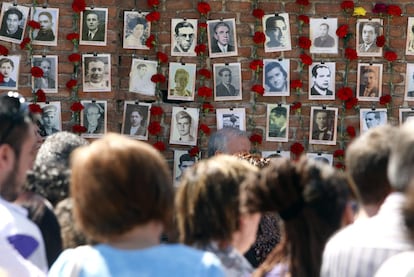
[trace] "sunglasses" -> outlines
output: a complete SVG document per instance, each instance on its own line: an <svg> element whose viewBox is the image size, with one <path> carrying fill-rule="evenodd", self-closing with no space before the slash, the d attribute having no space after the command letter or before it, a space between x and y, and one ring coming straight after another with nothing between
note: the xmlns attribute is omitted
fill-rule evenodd
<svg viewBox="0 0 414 277"><path fill-rule="evenodd" d="M0 96L0 122L7 122L7 127L3 129L5 131L0 133L0 145L4 143L15 127L20 125L24 123L25 119L28 115L28 106L24 97L20 94L16 92L9 91L9 92Z"/></svg>

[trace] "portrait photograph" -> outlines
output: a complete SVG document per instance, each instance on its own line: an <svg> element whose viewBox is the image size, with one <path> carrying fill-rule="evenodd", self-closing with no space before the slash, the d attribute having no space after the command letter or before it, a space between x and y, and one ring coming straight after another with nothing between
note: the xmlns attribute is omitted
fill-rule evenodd
<svg viewBox="0 0 414 277"><path fill-rule="evenodd" d="M82 54L82 68L83 92L107 92L111 91L111 54Z"/></svg>
<svg viewBox="0 0 414 277"><path fill-rule="evenodd" d="M172 144L186 145L190 145L194 146L197 142L198 129L199 115L199 108L194 108L180 107L176 106L172 108L172 116L170 132L170 138L169 143Z"/></svg>
<svg viewBox="0 0 414 277"><path fill-rule="evenodd" d="M58 93L58 73L57 69L58 65L58 55L45 55L47 56L39 55L33 55L32 60L32 65L41 69L43 73L43 77L37 77L31 76L32 86L35 91L42 89L46 93Z"/></svg>
<svg viewBox="0 0 414 277"><path fill-rule="evenodd" d="M155 61L133 58L132 61L131 68L129 76L130 77L129 82L129 91L145 95L151 96L155 96L156 83L152 82L151 79L152 76L157 73L157 69L158 63Z"/></svg>
<svg viewBox="0 0 414 277"><path fill-rule="evenodd" d="M335 70L336 66L335 62L321 62L319 63L313 63L309 68L309 100L335 100Z"/></svg>
<svg viewBox="0 0 414 277"><path fill-rule="evenodd" d="M406 50L405 54L408 55L414 55L414 17L408 17L407 25L406 44Z"/></svg>
<svg viewBox="0 0 414 277"><path fill-rule="evenodd" d="M3 76L3 82L0 82L0 90L15 90L18 88L19 76L20 62L21 56L19 55L9 55L7 56L0 56L0 72Z"/></svg>
<svg viewBox="0 0 414 277"><path fill-rule="evenodd" d="M262 157L267 158L276 158L283 157L289 159L291 158L291 152L289 151L278 150L274 151L261 151Z"/></svg>
<svg viewBox="0 0 414 277"><path fill-rule="evenodd" d="M360 57L381 57L383 54L383 48L377 46L376 42L378 37L383 34L383 20L379 18L375 19L369 18L371 19L357 19L356 32L356 45L357 55Z"/></svg>
<svg viewBox="0 0 414 277"><path fill-rule="evenodd" d="M107 46L107 35L108 13L108 8L95 8L87 7L84 11L80 13L80 38L79 45L84 45Z"/></svg>
<svg viewBox="0 0 414 277"><path fill-rule="evenodd" d="M338 108L328 107L311 107L311 117L309 137L309 144L336 145L337 133L337 126Z"/></svg>
<svg viewBox="0 0 414 277"><path fill-rule="evenodd" d="M217 130L221 129L225 127L232 127L241 130L245 131L246 129L246 115L245 108L223 108L219 109L216 109L216 114Z"/></svg>
<svg viewBox="0 0 414 277"><path fill-rule="evenodd" d="M399 123L400 125L404 123L408 120L413 120L414 118L414 108L400 108L399 111Z"/></svg>
<svg viewBox="0 0 414 277"><path fill-rule="evenodd" d="M137 101L124 101L124 109L122 125L122 134L135 138L142 140L148 140L148 126L150 119L150 113L149 111L151 107L151 103L140 103Z"/></svg>
<svg viewBox="0 0 414 277"><path fill-rule="evenodd" d="M132 11L125 11L124 14L123 44L123 48L128 49L140 49L147 50L150 48L146 46L146 42L151 32L151 22L146 20L146 15L150 12Z"/></svg>
<svg viewBox="0 0 414 277"><path fill-rule="evenodd" d="M406 66L405 88L405 101L414 101L414 63L407 63Z"/></svg>
<svg viewBox="0 0 414 277"><path fill-rule="evenodd" d="M38 22L40 25L40 29L33 29L33 37L32 44L37 45L53 46L57 46L58 31L59 13L59 8L31 8L31 19Z"/></svg>
<svg viewBox="0 0 414 277"><path fill-rule="evenodd" d="M289 133L289 123L290 105L284 104L267 104L267 109L266 132L266 141L274 141L287 142Z"/></svg>
<svg viewBox="0 0 414 277"><path fill-rule="evenodd" d="M264 92L264 96L290 96L290 87L289 83L290 77L290 59L264 59L263 61L264 65L263 70L263 86L265 90Z"/></svg>
<svg viewBox="0 0 414 277"><path fill-rule="evenodd" d="M371 108L361 108L360 111L360 130L361 134L370 129L374 127L382 125L387 124L387 109L385 108L379 108L375 109Z"/></svg>
<svg viewBox="0 0 414 277"><path fill-rule="evenodd" d="M310 49L310 53L315 53L338 54L338 36L336 35L336 31L338 27L338 18L310 18L309 26L310 30L310 39L312 43Z"/></svg>
<svg viewBox="0 0 414 277"><path fill-rule="evenodd" d="M171 21L171 56L196 56L195 47L197 43L197 19L182 19L172 18Z"/></svg>
<svg viewBox="0 0 414 277"><path fill-rule="evenodd" d="M173 174L174 182L173 182L175 187L178 187L182 176L186 170L194 165L198 160L197 156L191 156L188 150L174 150L174 167Z"/></svg>
<svg viewBox="0 0 414 277"><path fill-rule="evenodd" d="M264 49L266 53L270 52L274 52L287 51L292 50L290 30L289 13L280 13L278 14L268 14L263 16L262 21L263 29L265 34L266 40L264 44Z"/></svg>
<svg viewBox="0 0 414 277"><path fill-rule="evenodd" d="M237 39L235 19L231 18L232 19L208 20L207 23L207 28L209 48L209 54L210 58L222 57L233 56L237 56L238 54Z"/></svg>
<svg viewBox="0 0 414 277"><path fill-rule="evenodd" d="M217 63L213 65L214 87L214 101L238 100L242 100L242 96L241 63Z"/></svg>
<svg viewBox="0 0 414 277"><path fill-rule="evenodd" d="M25 6L19 5L15 5L11 2L7 3L8 2L2 2L1 12L0 17L1 26L0 27L0 40L14 43L19 44L22 42L25 32L25 27L28 20L28 16L29 14L30 8Z"/></svg>
<svg viewBox="0 0 414 277"><path fill-rule="evenodd" d="M321 153L306 153L306 157L310 158L308 159L313 159L320 162L327 164L331 166L333 165L333 154Z"/></svg>
<svg viewBox="0 0 414 277"><path fill-rule="evenodd" d="M196 63L179 63L171 62L169 65L168 93L168 99L175 100L193 101L194 99L195 84L196 68Z"/></svg>
<svg viewBox="0 0 414 277"><path fill-rule="evenodd" d="M359 101L378 101L382 95L382 80L383 64L361 63L358 64L357 79L357 90L356 94Z"/></svg>
<svg viewBox="0 0 414 277"><path fill-rule="evenodd" d="M85 108L81 111L81 125L85 127L86 131L82 135L83 137L88 138L96 138L100 137L107 132L107 101L103 100L98 101L92 100L93 101L87 100L82 100L81 103Z"/></svg>
<svg viewBox="0 0 414 277"><path fill-rule="evenodd" d="M61 102L57 101L52 101L50 102L38 102L38 103L42 110L41 115L41 125L39 128L40 134L42 137L46 137L55 133L62 131L61 108Z"/></svg>

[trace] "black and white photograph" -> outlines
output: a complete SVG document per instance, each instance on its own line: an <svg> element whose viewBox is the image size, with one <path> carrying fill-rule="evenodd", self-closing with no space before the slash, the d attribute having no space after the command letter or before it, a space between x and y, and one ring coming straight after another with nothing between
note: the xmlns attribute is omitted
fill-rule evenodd
<svg viewBox="0 0 414 277"><path fill-rule="evenodd" d="M310 53L317 53L338 54L338 36L336 35L336 31L338 27L338 18L310 18L310 39L312 42L310 49Z"/></svg>
<svg viewBox="0 0 414 277"><path fill-rule="evenodd" d="M290 87L289 83L290 77L290 59L263 59L264 66L263 71L263 86L265 90L264 92L264 96L290 96Z"/></svg>
<svg viewBox="0 0 414 277"><path fill-rule="evenodd" d="M198 129L199 115L199 108L194 108L180 107L176 106L172 108L172 116L170 132L170 138L169 143L172 144L186 145L190 145L194 146L197 142Z"/></svg>
<svg viewBox="0 0 414 277"><path fill-rule="evenodd" d="M16 90L18 87L20 63L21 56L19 55L10 55L6 56L0 56L0 72L3 76L3 82L0 82L0 90Z"/></svg>
<svg viewBox="0 0 414 277"><path fill-rule="evenodd" d="M400 125L404 123L408 120L413 120L414 118L414 108L400 108L399 111L399 123Z"/></svg>
<svg viewBox="0 0 414 277"><path fill-rule="evenodd" d="M382 95L382 80L383 64L361 63L358 64L357 89L357 94L356 92L357 98L361 101L378 101Z"/></svg>
<svg viewBox="0 0 414 277"><path fill-rule="evenodd" d="M193 101L194 99L195 85L196 67L196 63L181 63L171 62L169 65L168 95L168 99L176 100Z"/></svg>
<svg viewBox="0 0 414 277"><path fill-rule="evenodd" d="M238 56L237 37L235 19L231 18L232 19L207 20L207 27L209 47L209 54L210 58L233 56Z"/></svg>
<svg viewBox="0 0 414 277"><path fill-rule="evenodd" d="M39 23L40 25L40 29L33 29L33 37L32 44L37 45L53 46L57 46L58 31L59 13L59 8L32 8L31 13L31 19Z"/></svg>
<svg viewBox="0 0 414 277"><path fill-rule="evenodd" d="M266 141L274 141L287 142L289 133L289 123L290 105L284 104L267 104L267 109L266 132Z"/></svg>
<svg viewBox="0 0 414 277"><path fill-rule="evenodd" d="M408 55L414 55L414 17L408 17L407 25L406 44L406 49L405 54Z"/></svg>
<svg viewBox="0 0 414 277"><path fill-rule="evenodd" d="M157 73L157 67L158 63L155 61L134 58L132 59L131 70L129 76L130 77L129 82L129 91L145 95L151 96L155 96L155 92L156 84L150 80L152 76Z"/></svg>
<svg viewBox="0 0 414 277"><path fill-rule="evenodd" d="M214 86L214 97L215 101L238 100L242 100L242 91L241 68L241 63L217 63L213 64Z"/></svg>
<svg viewBox="0 0 414 277"><path fill-rule="evenodd" d="M86 138L95 138L100 137L107 132L107 101L103 100L98 101L92 100L84 100L80 103L85 107L81 112L81 123L87 130L81 135Z"/></svg>
<svg viewBox="0 0 414 277"><path fill-rule="evenodd" d="M81 35L79 43L80 45L84 45L107 46L107 36L108 14L108 8L104 8L88 7L80 14L80 33Z"/></svg>
<svg viewBox="0 0 414 277"><path fill-rule="evenodd" d="M32 66L39 67L43 73L43 77L31 77L32 82L32 86L36 92L38 89L42 89L46 93L58 93L58 73L57 69L58 65L58 55L45 55L47 56L39 55L33 55L32 60Z"/></svg>
<svg viewBox="0 0 414 277"><path fill-rule="evenodd" d="M198 160L197 156L191 156L188 150L174 150L174 168L173 172L174 184L175 187L179 186L179 181L180 183L181 178L186 170L194 165Z"/></svg>
<svg viewBox="0 0 414 277"><path fill-rule="evenodd" d="M197 43L197 19L181 19L173 18L171 21L171 56L196 56L195 47Z"/></svg>
<svg viewBox="0 0 414 277"><path fill-rule="evenodd" d="M371 19L357 19L357 23L356 28L357 28L356 41L357 44L356 48L358 56L363 57L381 57L383 54L383 48L376 45L376 41L377 43L377 38L383 34L383 26L382 28L383 23L382 19L377 18L375 19L369 18Z"/></svg>
<svg viewBox="0 0 414 277"><path fill-rule="evenodd" d="M216 114L217 130L226 127L230 127L245 131L246 129L246 113L245 108L219 108L221 109L216 109Z"/></svg>
<svg viewBox="0 0 414 277"><path fill-rule="evenodd" d="M263 16L262 21L263 28L266 38L264 45L264 49L266 53L270 52L274 52L287 51L292 50L291 41L290 28L289 13L281 13L277 14L268 14Z"/></svg>
<svg viewBox="0 0 414 277"><path fill-rule="evenodd" d="M0 19L1 23L0 30L0 40L14 43L19 44L22 42L25 32L25 27L28 19L30 8L25 6L19 5L15 5L11 2L3 2L2 5Z"/></svg>
<svg viewBox="0 0 414 277"><path fill-rule="evenodd" d="M42 111L41 116L41 124L39 127L40 135L43 137L49 136L62 130L61 109L61 102L57 101L53 101L49 102L37 102L40 106Z"/></svg>
<svg viewBox="0 0 414 277"><path fill-rule="evenodd" d="M289 159L291 158L291 152L289 151L278 150L274 151L261 151L262 157L267 158L278 158L283 157Z"/></svg>
<svg viewBox="0 0 414 277"><path fill-rule="evenodd" d="M311 117L309 137L309 144L336 145L337 133L337 126L338 108L328 107L311 107Z"/></svg>
<svg viewBox="0 0 414 277"><path fill-rule="evenodd" d="M414 63L407 63L406 66L405 88L405 100L408 101L414 101Z"/></svg>
<svg viewBox="0 0 414 277"><path fill-rule="evenodd" d="M148 125L150 121L150 113L151 103L140 103L136 101L124 101L124 109L122 125L122 134L135 138L142 140L148 140Z"/></svg>
<svg viewBox="0 0 414 277"><path fill-rule="evenodd" d="M383 125L387 124L387 109L385 108L361 108L360 111L360 130L361 134L366 131L377 126Z"/></svg>
<svg viewBox="0 0 414 277"><path fill-rule="evenodd" d="M110 54L82 54L82 60L83 68L82 66L83 74L83 92L107 92L111 91L111 59Z"/></svg>
<svg viewBox="0 0 414 277"><path fill-rule="evenodd" d="M313 159L320 162L324 163L331 166L333 165L333 154L321 153L306 153L306 156L311 159Z"/></svg>
<svg viewBox="0 0 414 277"><path fill-rule="evenodd" d="M128 49L140 49L147 50L150 48L146 46L146 41L150 35L151 29L151 22L146 20L146 15L150 12L132 11L124 11L124 19L123 42L123 48Z"/></svg>
<svg viewBox="0 0 414 277"><path fill-rule="evenodd" d="M335 100L335 70L336 66L335 62L321 62L319 63L313 63L309 68L309 100Z"/></svg>

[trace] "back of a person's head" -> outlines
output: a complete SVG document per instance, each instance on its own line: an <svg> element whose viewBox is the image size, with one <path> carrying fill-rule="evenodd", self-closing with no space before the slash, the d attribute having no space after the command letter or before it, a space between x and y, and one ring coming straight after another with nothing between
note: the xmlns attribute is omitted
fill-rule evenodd
<svg viewBox="0 0 414 277"><path fill-rule="evenodd" d="M240 205L239 198L239 194L241 183L248 178L250 174L254 175L258 172L258 168L234 156L224 155L219 155L208 159L199 161L191 168L187 170L182 179L176 195L176 204L178 228L180 235L180 239L183 243L191 245L193 244L204 245L214 240L219 241L230 242L233 233L239 229Z"/></svg>
<svg viewBox="0 0 414 277"><path fill-rule="evenodd" d="M170 171L166 161L160 153L148 143L137 141L115 133L109 133L89 145L81 147L75 150L71 159L72 174L70 192L74 202L74 215L82 231L91 238L99 242L115 236L121 235L135 227L152 222L159 222L165 225L169 222L173 206L174 193Z"/></svg>
<svg viewBox="0 0 414 277"><path fill-rule="evenodd" d="M363 204L375 204L379 206L391 190L387 175L387 168L391 152L391 148L395 142L395 135L398 129L390 125L383 125L370 129L359 137L355 139L347 149L345 160L347 170L351 178L358 190L361 200Z"/></svg>
<svg viewBox="0 0 414 277"><path fill-rule="evenodd" d="M235 137L244 137L248 138L246 132L236 128L232 127L223 127L223 128L219 130L210 136L208 143L208 157L211 157L215 155L217 151L221 152L222 153L228 153L228 151L227 147L228 143L231 143L231 139Z"/></svg>

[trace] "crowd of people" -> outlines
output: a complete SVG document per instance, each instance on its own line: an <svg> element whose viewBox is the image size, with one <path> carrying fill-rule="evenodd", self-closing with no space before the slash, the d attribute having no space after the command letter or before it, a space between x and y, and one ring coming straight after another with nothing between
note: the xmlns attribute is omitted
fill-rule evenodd
<svg viewBox="0 0 414 277"><path fill-rule="evenodd" d="M41 118L29 113L25 99L15 91L0 95L0 255L0 276L226 276L230 277L259 276L410 276L414 270L411 260L414 255L414 121L408 121L399 127L384 125L369 129L350 143L345 158L346 169L342 171L304 155L295 161L281 157L264 158L256 154L249 154L251 146L246 132L226 126L210 136L206 158L194 161L182 174L178 181L174 180L167 159L149 144L121 134L109 133L91 142L70 132L58 131L42 139L38 124Z"/></svg>

